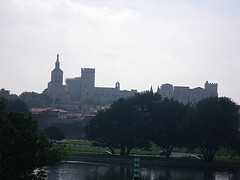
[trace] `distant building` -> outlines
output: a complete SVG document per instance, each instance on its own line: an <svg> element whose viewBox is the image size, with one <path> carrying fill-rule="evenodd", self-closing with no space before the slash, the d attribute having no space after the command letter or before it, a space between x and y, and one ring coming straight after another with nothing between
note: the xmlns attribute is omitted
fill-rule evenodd
<svg viewBox="0 0 240 180"><path fill-rule="evenodd" d="M32 108L31 111L35 119L36 118L38 121L38 128L41 130L45 129L47 127L51 126L53 124L58 122L58 120L62 119L62 118L67 116L69 113L70 112L66 111L60 109L44 108L43 108Z"/></svg>
<svg viewBox="0 0 240 180"><path fill-rule="evenodd" d="M44 90L50 97L52 97L54 105L55 104L67 104L71 102L69 101L75 101L79 102L80 100L89 99L98 100L102 100L104 101L109 100L111 101L116 100L120 98L125 98L133 95L138 92L136 91L138 90L133 90L129 91L125 90L120 90L120 83L116 81L115 87L110 88L110 87L105 88L101 87L95 87L95 69L93 68L82 68L81 71L81 77L69 78L65 79L66 85L63 85L63 72L60 68L59 55L57 55L57 59L55 63L55 69L52 71L51 76L51 80L48 84L48 88Z"/></svg>
<svg viewBox="0 0 240 180"><path fill-rule="evenodd" d="M209 97L214 96L218 96L218 84L216 83L210 83L207 81L206 80L205 87L205 88L198 87L193 89L188 88L190 87L178 86L174 86L170 84L164 84L160 87L162 88L158 88L157 93L161 95L164 98L172 98L177 100L185 104L190 103L194 104L198 102L200 100Z"/></svg>
<svg viewBox="0 0 240 180"><path fill-rule="evenodd" d="M163 98L170 98L168 99L173 98L173 85L169 84L164 84L161 86L161 90L159 87L157 91Z"/></svg>
<svg viewBox="0 0 240 180"><path fill-rule="evenodd" d="M183 103L186 104L190 101L190 91L189 87L174 86L174 99L178 100L178 101Z"/></svg>
<svg viewBox="0 0 240 180"><path fill-rule="evenodd" d="M67 86L63 85L63 72L60 68L59 56L57 53L57 59L55 63L55 67L53 71L51 73L51 80L48 84L48 87L43 91L48 94L52 99L53 104L57 104L55 105L62 104L68 104L69 100L69 99L66 93L66 87Z"/></svg>
<svg viewBox="0 0 240 180"><path fill-rule="evenodd" d="M133 90L129 91L125 90L120 90L120 83L116 81L115 87L95 87L95 68L81 68L81 77L69 78L65 79L66 85L63 85L63 72L60 68L59 55L57 55L57 59L55 63L55 67L51 74L51 80L48 84L48 87L44 90L52 99L53 105L67 105L72 103L70 102L80 102L81 100L88 99L108 101L108 100L112 101L121 98L125 98L134 95L138 90ZM193 104L197 103L200 100L212 96L218 96L218 83L209 83L207 80L204 88L199 87L192 89L186 86L174 86L170 84L163 84L160 89L159 86L157 92L164 98L173 98L185 104L189 102ZM151 89L152 92L152 86Z"/></svg>
<svg viewBox="0 0 240 180"><path fill-rule="evenodd" d="M116 100L120 98L125 98L133 95L138 92L135 90L128 91L126 90L120 90L120 83L116 81L115 87L95 87L95 69L93 68L82 68L81 71L81 77L69 78L66 79L67 94L70 96L72 101L87 99L101 100L105 101L108 100L112 100L110 101Z"/></svg>

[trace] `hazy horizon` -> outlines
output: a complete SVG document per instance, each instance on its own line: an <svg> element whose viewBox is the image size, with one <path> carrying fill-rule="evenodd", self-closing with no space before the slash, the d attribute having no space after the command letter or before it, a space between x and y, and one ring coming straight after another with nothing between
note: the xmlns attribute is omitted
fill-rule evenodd
<svg viewBox="0 0 240 180"><path fill-rule="evenodd" d="M64 78L72 78L81 76L81 68L95 68L95 87L114 87L116 82L120 82L121 90L137 89L139 93L152 87L155 93L158 87L165 83L169 83L175 86L204 87L204 82L217 83L219 96L227 96L240 105L240 84L238 78L240 74L240 0L204 0L200 1L194 0L190 1L186 0L134 0L130 1L122 0L94 0L90 1L84 0L0 0L0 7L0 78L0 87L9 90L14 94L19 94L25 91L34 91L40 93L46 88L51 76L51 72L54 68L57 52L60 56L60 66L64 73Z"/></svg>

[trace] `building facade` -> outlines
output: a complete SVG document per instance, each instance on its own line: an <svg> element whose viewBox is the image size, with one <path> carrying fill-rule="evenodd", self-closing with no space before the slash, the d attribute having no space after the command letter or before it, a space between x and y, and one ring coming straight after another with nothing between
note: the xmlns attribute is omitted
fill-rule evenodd
<svg viewBox="0 0 240 180"><path fill-rule="evenodd" d="M157 93L161 95L164 98L172 98L177 100L185 104L190 103L194 104L198 102L199 100L213 96L218 96L218 84L216 83L209 83L207 80L204 88L199 87L192 89L186 86L174 86L170 84L164 84L160 87L162 88L158 88Z"/></svg>
<svg viewBox="0 0 240 180"><path fill-rule="evenodd" d="M51 80L48 84L48 86L44 91L44 93L47 93L52 99L52 103L57 105L60 104L67 104L69 103L69 99L66 93L66 87L67 86L63 85L63 72L60 68L59 56L57 53L57 59L55 63L55 67L53 71L51 73Z"/></svg>
<svg viewBox="0 0 240 180"><path fill-rule="evenodd" d="M53 104L57 104L66 105L72 102L80 102L81 100L88 99L98 100L105 101L112 101L116 100L120 98L125 98L134 95L138 90L133 90L129 91L125 90L120 90L120 83L118 82L115 83L115 87L95 87L95 68L81 68L81 76L73 78L67 78L65 81L67 85L63 85L63 72L60 68L59 55L57 55L57 59L55 63L55 67L51 74L51 80L48 84L48 87L44 90L52 99ZM173 98L185 104L190 103L195 104L200 100L212 96L218 96L218 83L209 83L207 80L204 88L199 87L191 89L187 86L174 86L170 84L163 84L160 89L158 86L157 93L160 94L164 98Z"/></svg>
<svg viewBox="0 0 240 180"><path fill-rule="evenodd" d="M55 67L51 74L51 80L48 84L48 87L44 91L53 99L53 104L68 104L71 102L78 102L85 99L89 99L107 101L111 101L116 100L120 98L125 98L133 95L138 92L135 90L128 91L126 90L120 90L120 83L116 81L115 87L109 87L105 88L99 87L95 87L95 68L81 68L81 77L69 78L65 79L66 85L63 85L63 72L60 68L59 55L57 55L57 59L55 63Z"/></svg>
<svg viewBox="0 0 240 180"><path fill-rule="evenodd" d="M120 98L125 98L133 95L138 92L135 90L128 91L126 90L120 90L120 83L116 81L115 87L95 87L95 69L93 68L82 68L81 71L81 77L69 78L66 79L66 91L67 93L70 97L72 101L77 101L86 99L90 99L106 101L110 100L111 101L116 100Z"/></svg>

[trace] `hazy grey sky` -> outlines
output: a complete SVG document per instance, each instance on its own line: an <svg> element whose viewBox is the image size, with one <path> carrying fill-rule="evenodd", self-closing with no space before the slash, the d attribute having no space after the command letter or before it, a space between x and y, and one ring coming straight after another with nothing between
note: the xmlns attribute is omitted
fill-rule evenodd
<svg viewBox="0 0 240 180"><path fill-rule="evenodd" d="M101 0L0 0L0 88L10 89L12 93L20 94L25 91L43 92L50 80L50 72L53 70L57 52L60 54L60 65L64 73L64 78L80 76L80 68L96 68L96 74L95 84L99 87L114 87L116 81L120 81L121 89L137 89L138 91L149 90L152 84L154 92L162 83L170 83L177 86L203 87L206 80L219 84L219 96L226 96L232 98L235 102L240 103L240 0L234 0Z"/></svg>

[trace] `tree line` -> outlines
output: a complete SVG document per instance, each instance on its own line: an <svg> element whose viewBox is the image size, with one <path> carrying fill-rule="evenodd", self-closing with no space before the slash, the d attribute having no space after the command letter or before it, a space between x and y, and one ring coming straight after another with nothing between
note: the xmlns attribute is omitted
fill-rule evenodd
<svg viewBox="0 0 240 180"><path fill-rule="evenodd" d="M7 99L19 99L25 102L29 108L46 108L50 106L53 102L52 98L45 92L40 93L34 92L24 92L19 95L19 96L15 94L11 94L10 91L3 88L1 89L0 90L0 98L3 97ZM89 105L94 107L101 106L110 105L112 102L112 100L96 100L89 98L88 99L84 99L80 101L79 102L76 98L74 101L79 103L79 108L84 105Z"/></svg>
<svg viewBox="0 0 240 180"><path fill-rule="evenodd" d="M126 99L121 98L113 102L110 108L104 111L98 112L96 116L91 119L89 123L85 128L87 138L97 142L103 146L108 147L114 155L114 149L121 149L121 155L129 155L130 151L135 148L142 148L151 147L151 144L154 143L166 152L166 157L170 156L174 147L185 147L189 149L199 149L206 161L212 161L217 151L223 146L236 151L238 146L239 113L238 115L239 108L231 99L224 97L211 97L204 99L193 105L189 104L185 105L174 99L163 99L159 94L150 92L146 92L140 93Z"/></svg>
<svg viewBox="0 0 240 180"><path fill-rule="evenodd" d="M46 93L28 92L24 92L19 95L19 96L15 94L11 94L9 90L6 90L2 88L1 90L0 88L0 97L8 99L19 99L25 102L29 108L45 108L49 106L52 102L52 100L50 96Z"/></svg>

